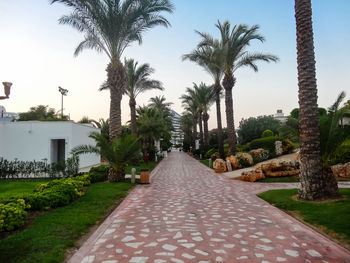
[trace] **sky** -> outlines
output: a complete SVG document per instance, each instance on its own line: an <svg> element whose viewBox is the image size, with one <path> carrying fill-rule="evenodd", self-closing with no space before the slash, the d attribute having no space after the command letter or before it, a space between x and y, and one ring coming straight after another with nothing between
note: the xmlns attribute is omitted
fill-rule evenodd
<svg viewBox="0 0 350 263"><path fill-rule="evenodd" d="M162 81L165 91L149 91L138 96L136 100L138 105L147 105L151 96L164 95L169 102L173 102L172 108L179 113L183 112L179 98L193 82L212 84L212 79L202 68L191 62L181 60L181 56L192 51L200 39L195 30L218 37L217 21L229 20L231 24L260 25L260 32L266 39L265 43L253 42L248 50L275 54L281 59L278 63L259 63L258 74L247 68L238 69L235 75L237 81L233 91L234 116L236 127L242 118L246 118L274 114L278 108L287 114L294 108L298 107L298 98L294 4L291 0L174 0L175 10L174 14L165 14L171 24L171 28L157 27L145 32L142 45L135 43L124 52L123 58L133 58L141 63L149 63L155 70L153 78ZM110 101L108 91L97 91L106 78L107 55L91 50L85 50L77 57L72 56L76 47L84 36L68 25L58 25L58 19L63 15L69 13L70 9L61 4L50 5L48 0L0 0L0 80L13 82L10 99L0 101L8 112L24 112L37 105L48 105L58 111L61 107L61 95L58 91L58 85L70 91L64 99L64 113L69 114L72 120L78 121L84 116L94 119L108 118ZM350 51L349 47L350 39L350 0L313 0L313 19L319 106L327 108L333 103L340 92L346 91L348 100L350 93ZM130 114L127 97L122 98L122 121L124 125L130 118ZM209 129L216 128L216 113L214 104L210 109ZM224 100L221 105L223 125L226 126ZM4 95L1 87L0 96Z"/></svg>

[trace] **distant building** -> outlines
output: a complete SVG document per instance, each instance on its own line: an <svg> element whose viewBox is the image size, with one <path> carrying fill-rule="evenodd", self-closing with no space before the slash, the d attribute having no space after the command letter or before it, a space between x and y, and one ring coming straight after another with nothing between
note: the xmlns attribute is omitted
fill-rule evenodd
<svg viewBox="0 0 350 263"><path fill-rule="evenodd" d="M91 126L72 122L73 121L18 121L16 122L0 122L0 157L10 161L17 159L21 161L39 161L46 160L50 163L55 163L62 159L66 159L71 157L71 150L76 146L84 144L93 145L97 143L88 135L92 132L99 132L100 130ZM79 167L81 171L89 170L90 167L100 163L100 156L96 154L85 154L80 156Z"/></svg>
<svg viewBox="0 0 350 263"><path fill-rule="evenodd" d="M173 146L177 145L181 145L182 147L183 142L184 134L181 128L180 119L181 121L181 115L174 111L175 110L170 110L170 115L171 113L172 119L173 131L171 132L172 138L171 137L171 142L173 145Z"/></svg>
<svg viewBox="0 0 350 263"><path fill-rule="evenodd" d="M0 105L0 122L10 122L14 120L18 119L19 115L17 113L7 112L6 111L5 107Z"/></svg>
<svg viewBox="0 0 350 263"><path fill-rule="evenodd" d="M282 110L279 109L278 111L277 109L277 113L273 115L274 118L282 123L285 123L287 120L288 116L285 116Z"/></svg>

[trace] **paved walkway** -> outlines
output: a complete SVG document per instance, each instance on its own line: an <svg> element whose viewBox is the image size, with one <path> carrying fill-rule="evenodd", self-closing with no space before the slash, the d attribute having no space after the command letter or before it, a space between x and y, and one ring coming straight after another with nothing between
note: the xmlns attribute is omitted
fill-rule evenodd
<svg viewBox="0 0 350 263"><path fill-rule="evenodd" d="M106 263L125 262L153 262L157 263L166 262L257 262L261 263L276 262L350 262L350 252L327 239L286 214L271 206L264 201L256 197L256 193L275 188L293 188L296 184L273 184L247 183L227 179L217 175L210 169L183 153L171 153L168 158L162 161L153 172L152 183L146 186L137 186L124 201L106 220L99 228L75 254L68 262L102 262Z"/></svg>

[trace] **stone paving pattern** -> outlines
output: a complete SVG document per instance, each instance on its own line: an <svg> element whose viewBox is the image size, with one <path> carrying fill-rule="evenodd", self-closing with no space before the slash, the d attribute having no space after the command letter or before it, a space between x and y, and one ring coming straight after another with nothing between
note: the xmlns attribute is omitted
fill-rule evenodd
<svg viewBox="0 0 350 263"><path fill-rule="evenodd" d="M75 263L84 263L101 262L105 263L128 262L152 262L156 263L169 262L179 263L184 262L259 262L263 263L274 262L350 262L350 252L343 248L257 197L256 193L279 188L295 188L295 184L277 183L271 184L242 182L225 178L215 173L204 165L183 153L179 152L171 154L159 164L152 173L151 184L137 186L122 203L72 257L68 262Z"/></svg>

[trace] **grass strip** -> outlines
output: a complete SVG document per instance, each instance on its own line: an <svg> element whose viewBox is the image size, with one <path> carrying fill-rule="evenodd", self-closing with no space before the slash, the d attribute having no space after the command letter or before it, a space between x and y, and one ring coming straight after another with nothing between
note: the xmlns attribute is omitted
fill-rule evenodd
<svg viewBox="0 0 350 263"><path fill-rule="evenodd" d="M14 180L10 179L6 179L4 180L0 180L0 200L3 199L7 199L11 197L24 196L22 195L28 193L32 193L35 188L38 184L45 183L53 179L40 179L30 180L22 179Z"/></svg>
<svg viewBox="0 0 350 263"><path fill-rule="evenodd" d="M13 235L0 241L0 262L16 263L45 262L63 262L65 255L67 249L74 246L79 237L88 232L89 228L110 213L120 199L125 197L129 189L134 186L130 183L110 183L104 182L93 184L87 188L87 192L75 202L70 205L56 209L47 214L38 217L29 228L23 231L19 231Z"/></svg>
<svg viewBox="0 0 350 263"><path fill-rule="evenodd" d="M148 166L146 163L142 163L138 165L140 166L130 165L125 168L125 173L127 174L131 174L131 170L132 168L136 168L136 174L140 174L141 169L142 170L146 170L146 169L150 170L150 171L154 169L161 160L158 160L158 162L153 161L149 161Z"/></svg>
<svg viewBox="0 0 350 263"><path fill-rule="evenodd" d="M339 189L342 198L334 201L309 202L296 200L296 199L292 197L297 195L298 191L297 189L290 189L286 190L272 190L259 194L258 196L273 205L283 210L293 216L308 223L320 232L322 232L328 235L336 241L348 248L350 247L350 189Z"/></svg>

